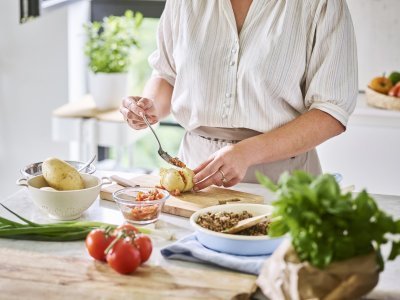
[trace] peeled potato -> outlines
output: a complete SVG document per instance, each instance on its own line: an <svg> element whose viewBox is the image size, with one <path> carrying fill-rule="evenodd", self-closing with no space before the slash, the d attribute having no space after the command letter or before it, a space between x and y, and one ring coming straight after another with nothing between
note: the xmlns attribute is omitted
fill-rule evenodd
<svg viewBox="0 0 400 300"><path fill-rule="evenodd" d="M168 169L164 171L163 170L160 182L163 187L169 191L174 191L176 190L183 191L185 187L185 183L183 179L178 170L174 169Z"/></svg>
<svg viewBox="0 0 400 300"><path fill-rule="evenodd" d="M42 173L44 178L49 186L57 190L75 190L84 189L84 184L82 179L78 171L73 167L64 161L56 158L48 158L43 162L42 167Z"/></svg>
<svg viewBox="0 0 400 300"><path fill-rule="evenodd" d="M193 187L193 182L194 172L190 169L185 167L185 168L176 169L174 168L166 169L162 168L160 171L160 183L162 187L171 192L178 190L182 192L190 191Z"/></svg>

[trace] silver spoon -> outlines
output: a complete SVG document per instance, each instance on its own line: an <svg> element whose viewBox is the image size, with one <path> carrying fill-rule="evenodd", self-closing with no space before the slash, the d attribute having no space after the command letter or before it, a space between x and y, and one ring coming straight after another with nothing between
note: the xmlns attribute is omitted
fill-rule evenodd
<svg viewBox="0 0 400 300"><path fill-rule="evenodd" d="M78 172L80 172L86 169L96 158L96 154L94 155L93 156L93 157L80 168L79 167Z"/></svg>
<svg viewBox="0 0 400 300"><path fill-rule="evenodd" d="M146 116L144 115L146 114L141 113L141 116L146 124L151 130L155 137L159 145L159 147L158 154L168 163L178 167L185 167L186 165L177 158L175 156L175 158L171 156L165 151L163 150L160 142L157 135L153 129Z"/></svg>

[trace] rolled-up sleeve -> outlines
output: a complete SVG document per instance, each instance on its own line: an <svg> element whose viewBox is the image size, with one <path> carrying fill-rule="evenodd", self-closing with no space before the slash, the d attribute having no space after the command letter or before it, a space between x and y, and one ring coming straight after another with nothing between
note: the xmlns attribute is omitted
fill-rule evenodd
<svg viewBox="0 0 400 300"><path fill-rule="evenodd" d="M338 0L332 1L326 0L321 4L319 12L316 17L315 36L314 36L312 52L309 60L306 74L305 97L305 107L309 110L314 109L318 109L329 114L346 126L350 115L354 110L358 92L358 68L356 42L350 14L345 0Z"/></svg>
<svg viewBox="0 0 400 300"><path fill-rule="evenodd" d="M157 48L149 57L148 61L153 70L152 76L156 77L160 77L164 79L174 87L176 75L176 70L174 61L173 56L173 32L172 34L173 26L173 13L175 8L172 0L167 0L166 3L165 8L161 16L160 21L158 26L157 41Z"/></svg>

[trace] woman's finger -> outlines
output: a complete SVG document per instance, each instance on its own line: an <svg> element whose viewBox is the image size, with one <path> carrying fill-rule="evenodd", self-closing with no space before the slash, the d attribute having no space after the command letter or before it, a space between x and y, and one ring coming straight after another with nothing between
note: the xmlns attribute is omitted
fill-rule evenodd
<svg viewBox="0 0 400 300"><path fill-rule="evenodd" d="M128 96L128 97L123 98L122 102L122 106L128 109L129 110L130 110L130 106L136 104L136 102L140 100L141 97Z"/></svg>
<svg viewBox="0 0 400 300"><path fill-rule="evenodd" d="M131 112L131 111L126 108L122 106L120 108L120 112L123 116L123 117L126 121L131 120L139 120L138 116L137 116Z"/></svg>
<svg viewBox="0 0 400 300"><path fill-rule="evenodd" d="M124 120L127 121L128 119L128 113L129 111L122 105L121 104L119 111L120 109L120 113L122 114Z"/></svg>
<svg viewBox="0 0 400 300"><path fill-rule="evenodd" d="M202 163L197 167L193 170L195 174L196 174L205 168L214 158L214 156L209 157L206 161L205 161Z"/></svg>
<svg viewBox="0 0 400 300"><path fill-rule="evenodd" d="M147 98L137 97L130 96L123 99L123 103L122 106L126 108L130 111L136 115L140 117L142 113L143 114L148 115L146 116L156 117L154 108L153 103L153 101Z"/></svg>
<svg viewBox="0 0 400 300"><path fill-rule="evenodd" d="M144 110L148 110L152 108L153 106L153 101L147 98L140 98L136 103L137 106Z"/></svg>
<svg viewBox="0 0 400 300"><path fill-rule="evenodd" d="M196 174L194 178L194 182L200 182L209 177L218 171L222 164L217 161L214 159L212 159L203 169Z"/></svg>
<svg viewBox="0 0 400 300"><path fill-rule="evenodd" d="M226 187L231 187L237 184L241 181L238 177L236 177L228 181L224 182L223 181L223 186Z"/></svg>
<svg viewBox="0 0 400 300"><path fill-rule="evenodd" d="M147 127L142 117L142 113L146 115L150 124L155 124L159 121L154 109L153 101L147 98L130 96L123 99L122 104L120 107L120 111L126 121L128 122L129 126L135 129L143 129Z"/></svg>
<svg viewBox="0 0 400 300"><path fill-rule="evenodd" d="M194 190L201 190L211 185L221 186L223 185L221 173L217 172L200 182L196 183Z"/></svg>
<svg viewBox="0 0 400 300"><path fill-rule="evenodd" d="M129 121L128 125L132 128L136 130L144 129L148 126L146 124L134 123L130 123Z"/></svg>

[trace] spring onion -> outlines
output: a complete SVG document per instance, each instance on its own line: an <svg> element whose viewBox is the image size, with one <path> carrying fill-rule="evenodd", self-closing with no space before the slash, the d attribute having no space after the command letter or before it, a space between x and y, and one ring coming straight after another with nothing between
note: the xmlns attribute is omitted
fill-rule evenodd
<svg viewBox="0 0 400 300"><path fill-rule="evenodd" d="M106 223L90 221L70 221L48 224L40 224L32 222L15 213L4 205L0 204L5 209L22 221L24 223L16 222L0 216L0 238L46 241L67 241L84 240L90 231L96 228L109 228L113 229L117 227L116 225ZM150 234L155 233L155 231L150 229L138 227L137 228L141 233ZM162 233L156 232L156 235L162 236Z"/></svg>

